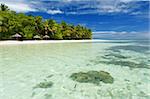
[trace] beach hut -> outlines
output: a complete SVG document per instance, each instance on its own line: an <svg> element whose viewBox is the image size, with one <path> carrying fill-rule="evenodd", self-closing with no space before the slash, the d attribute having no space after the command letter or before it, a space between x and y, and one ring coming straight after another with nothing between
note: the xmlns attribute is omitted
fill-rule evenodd
<svg viewBox="0 0 150 99"><path fill-rule="evenodd" d="M42 39L41 38L39 35L35 35L34 37L33 35L33 39L38 40Z"/></svg>
<svg viewBox="0 0 150 99"><path fill-rule="evenodd" d="M21 40L22 36L20 34L17 33L11 36L13 37L11 38L15 38L17 40Z"/></svg>
<svg viewBox="0 0 150 99"><path fill-rule="evenodd" d="M46 35L42 37L44 38L42 39L46 39L46 40L50 38L48 35Z"/></svg>

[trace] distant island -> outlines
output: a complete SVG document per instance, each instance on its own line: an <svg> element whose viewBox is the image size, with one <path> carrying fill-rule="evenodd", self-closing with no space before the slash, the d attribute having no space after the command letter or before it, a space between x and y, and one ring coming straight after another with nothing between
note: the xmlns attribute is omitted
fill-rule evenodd
<svg viewBox="0 0 150 99"><path fill-rule="evenodd" d="M44 19L40 16L25 15L24 13L16 13L16 12L9 9L7 5L1 4L0 7L0 40L38 40L49 40L47 39L56 40L68 40L91 39L92 37L92 31L89 29L83 26L79 25L75 26L76 25L67 24L66 22L62 21L61 23L57 23L55 20L51 19Z"/></svg>

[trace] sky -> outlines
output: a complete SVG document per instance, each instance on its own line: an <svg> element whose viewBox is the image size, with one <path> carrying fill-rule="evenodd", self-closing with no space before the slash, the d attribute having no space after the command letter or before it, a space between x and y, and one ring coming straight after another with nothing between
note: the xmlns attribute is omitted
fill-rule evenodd
<svg viewBox="0 0 150 99"><path fill-rule="evenodd" d="M143 39L148 38L148 40L150 36L149 31L149 18L150 20L149 11L149 5L150 1L148 0L0 0L0 3L6 4L10 9L15 11L19 13L24 13L28 15L41 16L45 19L50 19L48 18L54 19L58 22L60 22L63 20L71 24L75 24L75 25L79 24L87 27L91 29L93 33L94 38L99 38L106 39L110 38L115 39L127 39L125 38L132 39Z"/></svg>

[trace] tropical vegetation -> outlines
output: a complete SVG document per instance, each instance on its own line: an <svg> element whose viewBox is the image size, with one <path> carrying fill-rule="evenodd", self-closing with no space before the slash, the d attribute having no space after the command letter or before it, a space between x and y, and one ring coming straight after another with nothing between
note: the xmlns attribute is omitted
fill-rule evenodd
<svg viewBox="0 0 150 99"><path fill-rule="evenodd" d="M27 39L90 39L92 38L92 34L91 30L83 26L79 25L76 26L71 24L67 24L67 23L63 21L59 23L52 19L44 19L40 16L37 16L27 15L23 13L16 13L16 12L9 9L7 5L1 4L0 7L0 40L13 39L15 38L13 37L20 37L24 40ZM21 36L16 36L15 34L19 35Z"/></svg>

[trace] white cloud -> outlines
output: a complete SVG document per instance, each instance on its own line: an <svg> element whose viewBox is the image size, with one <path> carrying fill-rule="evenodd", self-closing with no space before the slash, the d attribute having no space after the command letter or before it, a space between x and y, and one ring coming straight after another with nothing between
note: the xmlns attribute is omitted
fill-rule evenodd
<svg viewBox="0 0 150 99"><path fill-rule="evenodd" d="M92 14L99 13L97 14L114 13L129 13L133 11L131 10L140 6L138 6L130 3L128 2L135 1L149 1L147 0L0 0L0 3L3 3L9 6L9 8L18 12L22 12L37 11L46 12L50 14L58 14L62 13L69 14ZM50 2L52 1L60 1L58 2ZM135 14L134 12L133 14ZM65 9L66 8L68 9ZM57 10L58 9L60 10Z"/></svg>
<svg viewBox="0 0 150 99"><path fill-rule="evenodd" d="M63 12L59 10L48 10L47 13L50 14L62 14Z"/></svg>
<svg viewBox="0 0 150 99"><path fill-rule="evenodd" d="M93 32L93 34L98 35L100 34L101 36L101 34L108 35L106 34L111 35L121 35L132 34L136 34L138 32L132 31L131 32L123 31L119 32L115 31L95 31L97 32Z"/></svg>
<svg viewBox="0 0 150 99"><path fill-rule="evenodd" d="M139 11L137 12L133 12L129 15L141 15L143 13Z"/></svg>
<svg viewBox="0 0 150 99"><path fill-rule="evenodd" d="M5 4L12 10L16 11L17 12L23 12L36 11L36 9L32 8L30 4L27 3L23 0L4 0L6 1L3 0L1 1L0 2L0 3Z"/></svg>
<svg viewBox="0 0 150 99"><path fill-rule="evenodd" d="M12 3L8 3L5 5L9 6L10 9L15 11L18 12L23 12L36 11L36 9L31 8L29 5L20 3L10 4Z"/></svg>
<svg viewBox="0 0 150 99"><path fill-rule="evenodd" d="M149 34L150 36L150 33L146 32L142 32L130 31L131 32L123 31L119 32L115 31L96 31L98 32L93 32L93 38L109 39L149 39L150 39L149 36L150 38Z"/></svg>

